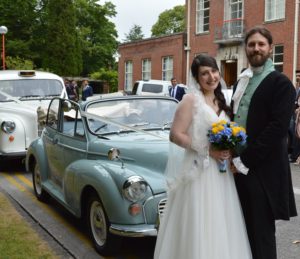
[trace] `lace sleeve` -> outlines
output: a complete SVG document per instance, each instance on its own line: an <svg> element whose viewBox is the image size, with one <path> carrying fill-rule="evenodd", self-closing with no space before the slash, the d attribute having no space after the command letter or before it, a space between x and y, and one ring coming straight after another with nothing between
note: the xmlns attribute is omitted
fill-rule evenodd
<svg viewBox="0 0 300 259"><path fill-rule="evenodd" d="M205 121L205 116L207 116L205 112L204 111L204 99L202 95L203 94L197 94L195 99L193 117L193 121L191 129L191 148L196 151L199 155L204 156L208 156L209 152L209 143L207 135L207 129Z"/></svg>

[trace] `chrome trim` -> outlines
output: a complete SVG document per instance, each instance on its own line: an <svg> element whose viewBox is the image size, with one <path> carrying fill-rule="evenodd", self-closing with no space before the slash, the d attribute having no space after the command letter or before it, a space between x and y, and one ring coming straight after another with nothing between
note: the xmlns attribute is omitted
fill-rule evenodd
<svg viewBox="0 0 300 259"><path fill-rule="evenodd" d="M165 197L166 193L162 193L155 195L151 196L145 200L145 202L143 204L143 215L145 223L147 224L147 218L145 212L145 207L148 201L158 198L161 196Z"/></svg>
<svg viewBox="0 0 300 259"><path fill-rule="evenodd" d="M164 210L166 206L167 200L167 198L160 200L160 202L158 204L158 214L160 218L161 219L164 213Z"/></svg>
<svg viewBox="0 0 300 259"><path fill-rule="evenodd" d="M136 202L142 200L146 196L149 185L142 177L137 175L133 175L133 176L128 177L126 181L124 183L122 189L122 193L123 197L132 202ZM146 186L146 188L143 194L142 193L142 197L137 198L139 199L134 199L131 197L130 196L127 191L128 191L128 187L129 189L134 183L139 183Z"/></svg>
<svg viewBox="0 0 300 259"><path fill-rule="evenodd" d="M122 225L112 224L109 229L110 233L120 236L129 237L140 237L153 236L157 236L157 230L155 227L155 225L145 225L147 224L139 225Z"/></svg>

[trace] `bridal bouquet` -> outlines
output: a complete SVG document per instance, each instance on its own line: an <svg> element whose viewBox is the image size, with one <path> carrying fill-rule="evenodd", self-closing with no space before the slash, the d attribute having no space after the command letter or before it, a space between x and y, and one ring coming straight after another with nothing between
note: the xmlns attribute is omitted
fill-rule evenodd
<svg viewBox="0 0 300 259"><path fill-rule="evenodd" d="M208 132L208 137L211 144L213 148L220 150L224 150L233 149L237 146L241 145L239 146L245 145L247 137L245 129L234 122L228 122L224 120L220 120L219 122L215 123L214 122ZM220 162L219 166L220 172L226 172L227 162L226 160L222 162Z"/></svg>

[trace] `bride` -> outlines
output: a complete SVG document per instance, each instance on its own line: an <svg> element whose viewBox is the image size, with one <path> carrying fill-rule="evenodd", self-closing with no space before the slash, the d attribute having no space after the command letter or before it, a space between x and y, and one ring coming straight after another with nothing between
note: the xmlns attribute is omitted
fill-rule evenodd
<svg viewBox="0 0 300 259"><path fill-rule="evenodd" d="M221 91L220 78L220 73L215 59L207 55L199 55L194 58L191 68L192 77L190 86L191 92L185 95L182 101L178 104L170 134L170 140L177 145L171 144L173 151L170 151L168 165L166 171L168 182L168 200L158 233L154 255L154 259L242 259L248 259L252 258L243 217L236 190L233 175L228 168L226 173L220 173L217 161L230 159L230 150L221 151L210 149L207 133L212 124L220 120L230 120L230 109L226 104L224 96Z"/></svg>

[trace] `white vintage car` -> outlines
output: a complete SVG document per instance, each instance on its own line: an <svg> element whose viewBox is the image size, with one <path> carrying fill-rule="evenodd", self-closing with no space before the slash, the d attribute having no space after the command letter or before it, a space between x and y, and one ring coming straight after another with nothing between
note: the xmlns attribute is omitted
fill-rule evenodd
<svg viewBox="0 0 300 259"><path fill-rule="evenodd" d="M0 159L17 158L21 158L25 157L27 149L30 143L39 136L43 125L43 113L47 110L50 100L54 97L62 97L66 99L67 95L62 78L52 73L28 70L21 71L13 70L4 70L0 72L0 128Z"/></svg>

